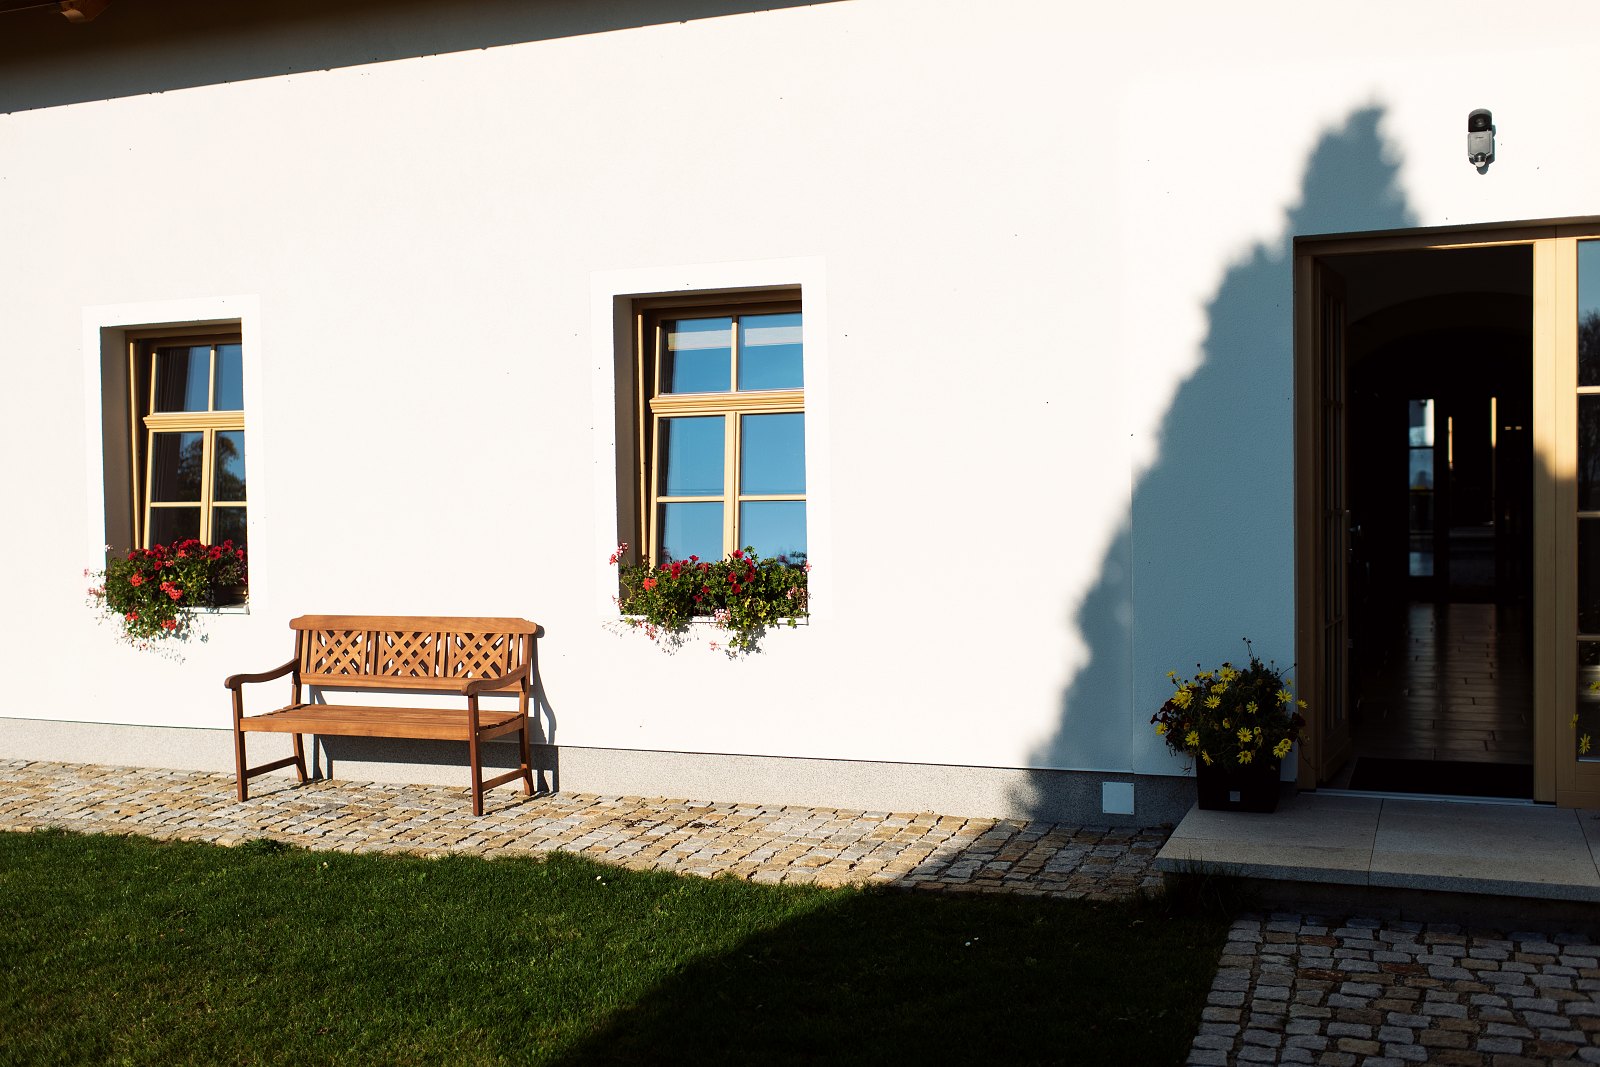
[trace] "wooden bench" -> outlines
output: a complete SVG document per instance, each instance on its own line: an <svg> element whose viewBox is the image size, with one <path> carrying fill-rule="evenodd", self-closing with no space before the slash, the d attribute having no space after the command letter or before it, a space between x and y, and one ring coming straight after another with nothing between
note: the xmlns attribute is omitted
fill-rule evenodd
<svg viewBox="0 0 1600 1067"><path fill-rule="evenodd" d="M529 747L528 716L537 624L515 618L339 616L302 616L289 623L297 636L295 658L269 672L232 675L224 681L232 696L239 801L246 801L248 778L293 765L302 784L307 781L302 734L467 741L474 815L482 815L484 790L521 778L527 795L533 792ZM465 697L465 707L385 707L303 702L302 686L330 689L427 691ZM271 712L247 715L243 711L243 685L290 676L291 703ZM484 781L481 762L483 741L511 733L519 734L519 768ZM252 768L246 763L245 734L253 732L292 733L294 755ZM486 710L479 707L480 693L517 693L517 709Z"/></svg>

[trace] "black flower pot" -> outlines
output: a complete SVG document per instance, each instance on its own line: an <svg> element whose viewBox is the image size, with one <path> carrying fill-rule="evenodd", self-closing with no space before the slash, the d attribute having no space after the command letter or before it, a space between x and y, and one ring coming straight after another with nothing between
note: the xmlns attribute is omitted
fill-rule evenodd
<svg viewBox="0 0 1600 1067"><path fill-rule="evenodd" d="M1207 766L1200 760L1196 767L1199 808L1206 810L1270 813L1276 809L1280 793L1280 760L1268 759L1235 768L1225 768L1215 765Z"/></svg>

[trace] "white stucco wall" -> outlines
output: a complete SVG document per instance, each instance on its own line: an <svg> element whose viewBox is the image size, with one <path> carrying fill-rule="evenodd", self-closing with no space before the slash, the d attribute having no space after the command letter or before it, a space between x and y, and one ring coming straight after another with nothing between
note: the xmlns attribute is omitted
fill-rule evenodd
<svg viewBox="0 0 1600 1067"><path fill-rule="evenodd" d="M281 663L291 649L287 618L303 612L524 615L547 626L540 659L558 743L583 746L1156 773L1182 768L1148 730L1168 669L1239 654L1241 634L1281 662L1293 659L1290 238L1292 234L1595 214L1598 149L1583 133L1594 78L1582 52L1600 16L1576 3L1508 20L1490 3L1348 4L1336 18L1271 2L1094 10L1042 1L847 0L50 106L0 116L0 340L14 416L0 425L11 609L0 616L2 647L28 650L29 676L71 680L12 689L0 716L174 726L227 726L224 674ZM610 508L603 295L743 277L801 283L807 303L810 490L816 619L741 662L695 647L673 656L604 624ZM132 652L84 609L81 574L104 535L97 507L92 331L140 309L232 301L250 309L251 614L215 617L177 659ZM1474 106L1494 109L1500 158L1484 176L1465 162L1465 117Z"/></svg>

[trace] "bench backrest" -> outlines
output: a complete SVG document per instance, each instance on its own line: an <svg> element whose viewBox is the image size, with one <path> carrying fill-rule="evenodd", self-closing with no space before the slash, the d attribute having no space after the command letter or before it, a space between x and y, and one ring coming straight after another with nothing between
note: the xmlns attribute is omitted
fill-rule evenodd
<svg viewBox="0 0 1600 1067"><path fill-rule="evenodd" d="M300 616L289 623L296 632L299 681L306 685L330 687L424 689L439 688L442 683L502 675L531 660L537 624L520 618L352 616ZM512 681L496 689L516 689L520 683Z"/></svg>

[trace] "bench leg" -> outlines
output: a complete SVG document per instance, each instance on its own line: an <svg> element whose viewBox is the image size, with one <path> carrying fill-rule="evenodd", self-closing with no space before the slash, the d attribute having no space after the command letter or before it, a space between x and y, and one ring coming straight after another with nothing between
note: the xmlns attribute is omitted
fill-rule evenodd
<svg viewBox="0 0 1600 1067"><path fill-rule="evenodd" d="M483 813L483 783L480 759L480 746L476 728L469 735L469 759L471 767L471 786L473 814L480 817Z"/></svg>
<svg viewBox="0 0 1600 1067"><path fill-rule="evenodd" d="M293 738L294 758L300 784L305 785L308 779L301 733L294 733Z"/></svg>
<svg viewBox="0 0 1600 1067"><path fill-rule="evenodd" d="M520 752L520 767L524 781L524 791L526 796L533 796L534 788L531 772L530 747L528 725L526 717L524 717L522 728L519 732Z"/></svg>
<svg viewBox="0 0 1600 1067"><path fill-rule="evenodd" d="M244 803L248 798L247 775L245 745L243 731L235 727L235 744L237 787L237 800Z"/></svg>

